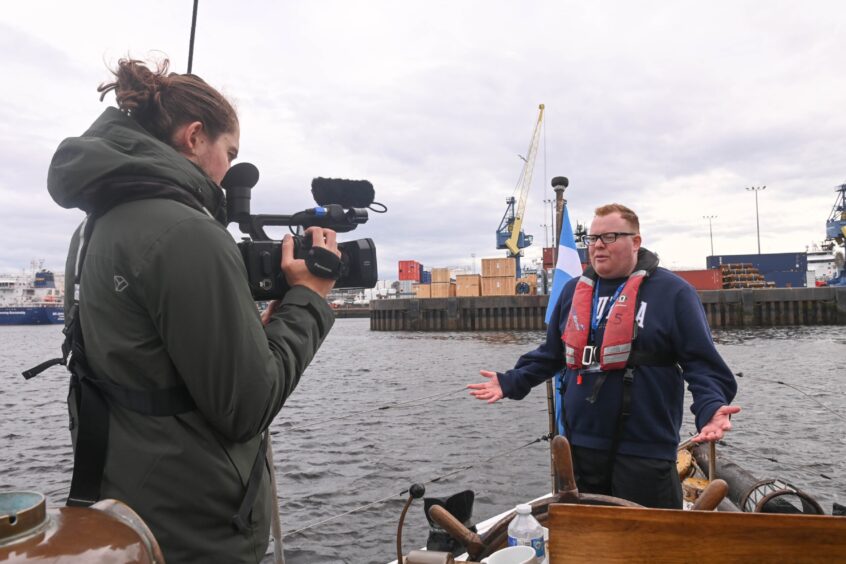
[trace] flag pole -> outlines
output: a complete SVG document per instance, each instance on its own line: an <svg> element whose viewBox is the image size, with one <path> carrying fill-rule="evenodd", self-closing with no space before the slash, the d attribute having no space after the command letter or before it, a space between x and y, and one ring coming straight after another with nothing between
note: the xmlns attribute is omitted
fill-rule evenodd
<svg viewBox="0 0 846 564"><path fill-rule="evenodd" d="M562 177L555 177L552 182L553 187L556 195L555 206L556 213L555 222L555 234L553 252L553 264L557 264L563 219L563 214L566 204L566 199L564 199L564 192L568 184L566 178ZM557 433L557 427L555 419L555 407L553 377L546 380L548 417L548 421L550 441L550 473L552 485L552 492L557 491L556 484L556 475L552 453L551 440ZM549 295L549 300L554 299L553 295Z"/></svg>

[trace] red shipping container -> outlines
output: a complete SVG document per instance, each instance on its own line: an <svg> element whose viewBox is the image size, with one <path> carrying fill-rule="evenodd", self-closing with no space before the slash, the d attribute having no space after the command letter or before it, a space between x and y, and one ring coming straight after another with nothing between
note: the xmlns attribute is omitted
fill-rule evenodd
<svg viewBox="0 0 846 564"><path fill-rule="evenodd" d="M544 247L542 256L543 260L543 269L551 269L555 267L554 261L554 257L555 247Z"/></svg>
<svg viewBox="0 0 846 564"><path fill-rule="evenodd" d="M703 270L672 271L677 275L685 280L698 290L714 290L723 289L723 277L720 269L705 269Z"/></svg>
<svg viewBox="0 0 846 564"><path fill-rule="evenodd" d="M413 281L420 282L422 266L419 262L411 260L404 261L399 261L399 280Z"/></svg>

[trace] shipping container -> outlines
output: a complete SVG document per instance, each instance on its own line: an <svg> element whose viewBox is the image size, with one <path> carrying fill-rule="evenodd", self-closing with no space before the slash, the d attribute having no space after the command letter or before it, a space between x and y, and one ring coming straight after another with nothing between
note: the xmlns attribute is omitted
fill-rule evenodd
<svg viewBox="0 0 846 564"><path fill-rule="evenodd" d="M431 289L431 298L444 298L456 296L456 285L452 282L434 282L429 285Z"/></svg>
<svg viewBox="0 0 846 564"><path fill-rule="evenodd" d="M417 298L431 298L431 289L429 284L414 284L414 291Z"/></svg>
<svg viewBox="0 0 846 564"><path fill-rule="evenodd" d="M724 264L746 264L757 269L760 273L765 275L769 272L807 271L807 252L799 253L781 253L759 254L731 255L718 255L706 257L707 268L717 268Z"/></svg>
<svg viewBox="0 0 846 564"><path fill-rule="evenodd" d="M698 290L715 290L723 288L723 272L718 268L712 269L676 271L672 272L685 280Z"/></svg>
<svg viewBox="0 0 846 564"><path fill-rule="evenodd" d="M401 260L399 263L399 280L420 281L420 275L422 270L422 266L419 262L411 260Z"/></svg>
<svg viewBox="0 0 846 564"><path fill-rule="evenodd" d="M775 271L764 273L763 274L766 281L775 283L775 287L782 288L801 288L806 287L807 281L807 271L799 272L790 270L792 271Z"/></svg>
<svg viewBox="0 0 846 564"><path fill-rule="evenodd" d="M516 262L514 258L481 258L482 272L482 277L497 277L510 276L516 279Z"/></svg>
<svg viewBox="0 0 846 564"><path fill-rule="evenodd" d="M409 280L401 280L398 282L399 290L399 294L410 294L414 293L414 286L416 282Z"/></svg>
<svg viewBox="0 0 846 564"><path fill-rule="evenodd" d="M431 275L431 283L446 283L450 282L450 272L448 268L432 268Z"/></svg>
<svg viewBox="0 0 846 564"><path fill-rule="evenodd" d="M483 296L497 296L516 295L516 279L512 276L502 276L500 277L484 277L481 279Z"/></svg>
<svg viewBox="0 0 846 564"><path fill-rule="evenodd" d="M555 267L555 257L554 255L555 251L555 247L544 247L542 256L543 262L543 269L551 269Z"/></svg>
<svg viewBox="0 0 846 564"><path fill-rule="evenodd" d="M461 297L475 297L481 295L481 277L477 274L472 274L468 275L456 275L456 296Z"/></svg>
<svg viewBox="0 0 846 564"><path fill-rule="evenodd" d="M421 276L420 281L423 284L430 284L432 280L431 271L427 271L425 270L421 272Z"/></svg>

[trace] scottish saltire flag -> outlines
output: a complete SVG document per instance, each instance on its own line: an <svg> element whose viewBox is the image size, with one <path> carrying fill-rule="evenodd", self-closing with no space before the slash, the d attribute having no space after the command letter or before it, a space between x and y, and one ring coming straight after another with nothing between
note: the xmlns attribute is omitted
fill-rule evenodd
<svg viewBox="0 0 846 564"><path fill-rule="evenodd" d="M566 204L563 213L557 260L553 277L553 283L549 298L549 302L546 314L546 322L548 323L556 304L567 281L582 274L582 266L577 250ZM563 414L560 403L561 399L559 391L563 384L563 371L556 373L554 380L555 418L558 434L564 435Z"/></svg>
<svg viewBox="0 0 846 564"><path fill-rule="evenodd" d="M553 277L553 283L545 318L548 323L560 295L567 281L582 274L581 262L577 250L566 205L563 211L562 223L557 260Z"/></svg>

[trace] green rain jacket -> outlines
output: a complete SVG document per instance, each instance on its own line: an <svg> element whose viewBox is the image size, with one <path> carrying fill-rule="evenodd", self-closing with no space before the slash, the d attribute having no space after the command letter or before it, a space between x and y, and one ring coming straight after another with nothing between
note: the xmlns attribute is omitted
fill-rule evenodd
<svg viewBox="0 0 846 564"><path fill-rule="evenodd" d="M48 176L49 193L60 206L85 210L109 209L95 223L84 262L80 288L80 316L88 361L96 376L130 389L159 389L186 385L197 409L177 416L147 416L111 404L109 439L100 497L120 499L141 515L156 536L168 562L259 562L267 549L271 509L269 472L265 466L248 533L237 533L231 522L242 500L263 431L270 425L332 326L334 317L324 298L302 286L290 288L269 324L264 328L249 290L243 260L228 230L211 216L226 217L221 189L196 166L115 108L108 108L83 136L64 140L53 157ZM78 230L71 242L66 269L66 296L72 297L79 234ZM69 401L73 428L75 402Z"/></svg>

